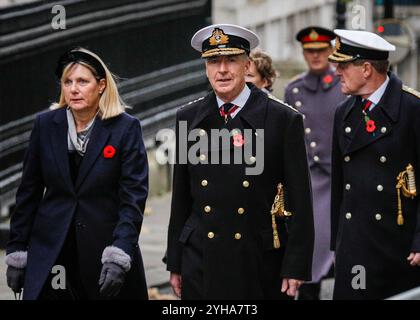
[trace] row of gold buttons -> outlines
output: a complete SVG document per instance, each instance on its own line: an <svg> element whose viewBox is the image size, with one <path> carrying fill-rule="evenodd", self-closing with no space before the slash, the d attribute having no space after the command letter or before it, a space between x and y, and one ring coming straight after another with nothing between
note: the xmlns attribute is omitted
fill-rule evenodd
<svg viewBox="0 0 420 320"><path fill-rule="evenodd" d="M240 240L242 236L240 233L235 233L234 237L236 240ZM208 236L209 239L213 239L215 235L215 233L213 232L209 232L207 236Z"/></svg>

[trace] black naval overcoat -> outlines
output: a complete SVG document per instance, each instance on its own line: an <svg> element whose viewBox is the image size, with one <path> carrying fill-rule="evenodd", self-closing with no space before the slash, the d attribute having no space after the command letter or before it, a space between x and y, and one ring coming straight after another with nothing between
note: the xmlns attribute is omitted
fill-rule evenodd
<svg viewBox="0 0 420 320"><path fill-rule="evenodd" d="M401 196L404 225L397 225L397 177L410 163L414 168L416 179L416 185L419 186L420 170L420 94L405 87L397 77L390 73L390 81L382 98L368 116L375 122L375 130L372 134L366 131L365 121L362 117L360 98L350 97L338 107L335 117L332 159L332 248L336 253L336 273L334 299L382 299L420 285L420 267L411 267L406 259L411 252L420 252L419 195L413 199Z"/></svg>
<svg viewBox="0 0 420 320"><path fill-rule="evenodd" d="M219 147L209 138L209 152L192 152L203 161L197 165L176 163L174 171L172 204L168 238L167 270L182 274L182 299L280 299L286 297L281 292L282 277L310 280L314 232L310 184L304 138L302 116L294 109L270 97L249 83L251 95L243 108L226 126L219 113L215 93L210 93L205 97L180 109L177 114L177 158L186 152L181 150L182 141L178 132L183 120L187 122L189 132L197 128L202 136L210 137L210 129L239 129L244 134L244 129L252 129L252 136L245 135L245 144L237 146L231 144ZM272 224L270 210L280 182L284 184L286 192L286 209L294 214L287 222L280 217L277 222L281 245L279 249L274 249ZM225 148L233 158L234 148L244 148L252 141L252 155L247 155L243 160L252 164L204 164ZM264 162L264 171L257 175L245 175L245 169L260 165ZM264 154L255 154L257 143L263 143ZM264 129L263 135L255 129ZM187 146L191 152L192 142Z"/></svg>

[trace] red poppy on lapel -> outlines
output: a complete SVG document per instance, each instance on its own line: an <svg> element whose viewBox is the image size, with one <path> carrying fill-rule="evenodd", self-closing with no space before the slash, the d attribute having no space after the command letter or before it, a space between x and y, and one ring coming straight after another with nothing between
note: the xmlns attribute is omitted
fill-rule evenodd
<svg viewBox="0 0 420 320"><path fill-rule="evenodd" d="M115 148L113 146L109 145L108 145L104 148L103 153L104 158L113 158L116 152Z"/></svg>
<svg viewBox="0 0 420 320"><path fill-rule="evenodd" d="M373 120L368 120L366 123L366 131L370 133L374 132L376 128L375 123Z"/></svg>
<svg viewBox="0 0 420 320"><path fill-rule="evenodd" d="M328 74L324 76L322 80L323 80L324 84L329 84L333 81L333 77L329 74Z"/></svg>
<svg viewBox="0 0 420 320"><path fill-rule="evenodd" d="M241 147L244 143L245 141L242 135L240 134L235 134L233 137L233 145L237 147Z"/></svg>
<svg viewBox="0 0 420 320"><path fill-rule="evenodd" d="M325 75L322 79L322 84L324 89L327 89L332 85L333 79L332 75L329 74Z"/></svg>

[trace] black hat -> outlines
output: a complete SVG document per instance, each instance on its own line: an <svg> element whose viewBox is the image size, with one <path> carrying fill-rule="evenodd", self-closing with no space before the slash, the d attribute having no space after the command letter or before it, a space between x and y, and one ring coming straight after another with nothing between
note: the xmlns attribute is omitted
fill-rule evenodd
<svg viewBox="0 0 420 320"><path fill-rule="evenodd" d="M71 63L75 63L82 62L87 64L93 68L97 74L98 79L106 78L106 74L105 70L100 61L93 56L86 52L80 47L77 47L67 52L60 56L57 65L55 72L57 79L61 79L62 74L65 67Z"/></svg>
<svg viewBox="0 0 420 320"><path fill-rule="evenodd" d="M331 46L331 42L335 37L334 31L324 28L315 26L311 26L303 29L298 32L296 36L296 40L302 43L302 47L305 49L321 49L326 47Z"/></svg>

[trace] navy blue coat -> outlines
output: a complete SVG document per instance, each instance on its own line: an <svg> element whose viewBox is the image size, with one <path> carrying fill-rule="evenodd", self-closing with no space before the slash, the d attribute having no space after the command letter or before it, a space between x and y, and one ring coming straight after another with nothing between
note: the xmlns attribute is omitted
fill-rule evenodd
<svg viewBox="0 0 420 320"><path fill-rule="evenodd" d="M144 207L148 191L148 170L146 150L143 143L141 129L139 121L125 113L107 120L96 119L90 140L75 183L71 180L67 147L67 121L65 107L38 115L31 135L29 147L25 157L21 184L16 195L16 209L12 216L10 240L7 247L7 253L18 251L28 251L28 256L23 299L37 299L50 272L61 250L72 222L74 220L77 250L81 279L89 298L99 298L99 287L98 282L102 265L101 258L104 247L112 245L118 247L132 257L132 265L118 298L147 299L147 291L143 265L138 243L138 238L142 223ZM113 158L104 158L103 151L105 146L113 146L116 152Z"/></svg>
<svg viewBox="0 0 420 320"><path fill-rule="evenodd" d="M390 81L384 94L378 104L370 113L370 118L375 121L376 128L373 134L366 131L365 124L360 107L354 97L349 98L338 107L335 117L332 158L332 197L331 201L332 229L332 249L336 251L336 273L334 299L382 299L420 285L420 267L411 267L406 259L411 252L420 252L420 209L419 194L412 199L401 196L404 225L397 225L398 200L396 187L398 174L410 163L415 169L417 190L420 183L420 100L416 93L403 88L401 81L394 75L390 73ZM353 289L352 278L362 276L358 266L364 266L366 283L366 289Z"/></svg>
<svg viewBox="0 0 420 320"><path fill-rule="evenodd" d="M182 275L182 299L282 299L281 284L283 277L307 280L311 277L313 242L313 219L310 184L304 139L302 116L295 110L269 97L251 84L251 95L243 108L226 126L220 116L214 92L180 109L177 114L177 147L178 161L187 151L192 156L195 147L193 141L184 146L179 126L186 123L188 132L194 129L200 130L200 135L211 137L211 129L240 130L244 135L244 130L252 131L252 135L245 134L245 146L252 141L252 154L257 162L248 165L248 156L242 146L220 145L208 138L208 151L196 155L204 160L197 164L176 162L174 170L173 193L168 238L167 265L168 270ZM277 191L276 187L279 182L284 183L287 194L286 208L295 214L289 222L278 218L277 224L281 246L278 250L273 247L273 233L270 209ZM246 169L264 162L264 170L260 174L246 175ZM223 152L229 153L231 162L227 164L211 164L218 154L222 160ZM237 164L232 163L238 149L242 156L241 162ZM257 142L264 145L264 151L259 153L255 150ZM257 133L258 129L264 129L264 135Z"/></svg>

